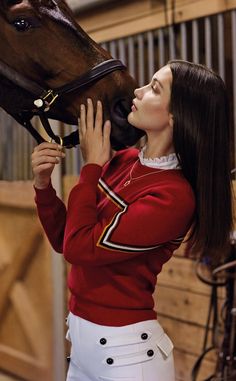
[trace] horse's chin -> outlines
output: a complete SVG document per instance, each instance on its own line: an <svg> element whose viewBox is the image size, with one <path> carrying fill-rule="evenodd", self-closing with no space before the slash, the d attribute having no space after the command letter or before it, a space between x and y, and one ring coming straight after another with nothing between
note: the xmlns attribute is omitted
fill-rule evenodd
<svg viewBox="0 0 236 381"><path fill-rule="evenodd" d="M138 141L143 135L143 131L139 130L130 124L127 119L129 113L131 109L131 104L125 99L119 99L112 104L111 109L111 118L113 126L111 136L111 144L113 149L119 150L135 145Z"/></svg>
<svg viewBox="0 0 236 381"><path fill-rule="evenodd" d="M123 124L118 126L120 128L114 128L114 124L111 134L111 140L110 138L112 148L117 151L120 150L130 147L135 145L143 135L142 131L137 129L128 123L125 119Z"/></svg>

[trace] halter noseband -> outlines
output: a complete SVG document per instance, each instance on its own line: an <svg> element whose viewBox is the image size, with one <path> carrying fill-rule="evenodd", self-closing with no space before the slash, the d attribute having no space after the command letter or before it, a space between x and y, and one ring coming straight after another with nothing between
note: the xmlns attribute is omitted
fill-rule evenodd
<svg viewBox="0 0 236 381"><path fill-rule="evenodd" d="M34 115L38 115L42 123L45 130L52 140L68 148L72 147L79 143L78 131L74 131L69 135L62 138L53 132L47 117L46 113L62 95L67 94L73 91L78 90L93 83L116 70L125 70L126 66L119 60L113 59L109 59L97 65L90 70L78 77L77 79L57 88L47 90L43 88L35 82L28 79L0 60L0 75L6 78L19 87L25 90L33 96L32 109L25 110L20 113L12 115L15 119L29 131L39 144L45 140L32 125L31 120Z"/></svg>

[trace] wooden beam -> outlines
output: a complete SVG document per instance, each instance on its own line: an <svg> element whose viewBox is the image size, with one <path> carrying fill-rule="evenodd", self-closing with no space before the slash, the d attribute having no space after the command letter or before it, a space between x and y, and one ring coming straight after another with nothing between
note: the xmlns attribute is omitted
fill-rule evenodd
<svg viewBox="0 0 236 381"><path fill-rule="evenodd" d="M197 294L187 291L180 290L165 286L157 285L155 292L154 291L155 309L158 311L156 312L169 317L174 318L178 317L179 320L202 326L205 326L208 312L209 304L210 300L208 296Z"/></svg>
<svg viewBox="0 0 236 381"><path fill-rule="evenodd" d="M191 371L198 357L190 354L186 352L187 348L186 347L186 351L179 351L178 349L174 350L174 355L176 370L176 381L191 381L192 379L190 375L191 375ZM204 366L201 367L199 374L198 380L204 380L215 372L215 364L207 359L205 360L204 361Z"/></svg>
<svg viewBox="0 0 236 381"><path fill-rule="evenodd" d="M11 263L11 251L9 245L8 241L7 243L6 241L2 235L0 235L0 246L1 250L0 261L0 275L2 274Z"/></svg>
<svg viewBox="0 0 236 381"><path fill-rule="evenodd" d="M10 295L10 299L12 303L25 334L33 353L38 361L43 363L47 364L47 358L44 357L48 355L45 347L46 343L44 338L42 334L44 332L44 328L36 311L32 303L30 303L30 298L28 292L26 288L22 282L15 282ZM37 338L37 340L34 339Z"/></svg>
<svg viewBox="0 0 236 381"><path fill-rule="evenodd" d="M49 378L47 370L44 365L39 362L32 357L25 354L19 351L4 345L0 345L0 367L2 371L5 371L15 375L21 378L23 377L25 381L37 381L48 380Z"/></svg>
<svg viewBox="0 0 236 381"><path fill-rule="evenodd" d="M194 293L202 294L210 297L211 291L211 286L208 285L199 280L196 274L196 262L190 259L173 256L173 258L165 264L162 271L158 276L158 285L166 286L185 291L190 291ZM219 287L218 297L223 298L225 297L225 291L224 287ZM209 280L211 280L210 274L208 274ZM208 279L206 273L203 275Z"/></svg>
<svg viewBox="0 0 236 381"><path fill-rule="evenodd" d="M183 322L176 319L169 318L165 316L158 314L158 320L161 324L165 331L169 336L173 342L176 349L187 352L195 356L199 356L202 352L203 345L204 341L205 331L205 327L200 327L194 324L189 324L189 322ZM215 361L215 356L212 352L209 356L209 360ZM208 338L208 344L210 345L211 336L212 334L212 330L210 330Z"/></svg>
<svg viewBox="0 0 236 381"><path fill-rule="evenodd" d="M96 12L90 12L89 15L83 15L76 17L81 26L95 41L100 42L108 41L128 36L147 31L148 30L160 28L172 23L173 17L170 0L168 3L166 15L165 8L158 3L154 7L150 1L133 1L116 8L114 7L107 10L107 11L103 9L101 14L97 9ZM227 11L236 8L236 0L213 0L209 1L203 0L177 0L175 9L174 20L177 23L215 14Z"/></svg>
<svg viewBox="0 0 236 381"><path fill-rule="evenodd" d="M0 205L3 205L5 207L10 207L18 209L35 209L33 181L13 181L11 182L7 181L0 181Z"/></svg>
<svg viewBox="0 0 236 381"><path fill-rule="evenodd" d="M3 311L8 303L9 294L13 287L16 280L23 277L38 247L39 243L42 239L42 231L40 230L38 225L32 227L32 230L28 232L27 243L27 246L23 240L22 246L19 247L13 261L12 265L8 267L6 271L1 274L1 287L0 310L0 316L2 316Z"/></svg>

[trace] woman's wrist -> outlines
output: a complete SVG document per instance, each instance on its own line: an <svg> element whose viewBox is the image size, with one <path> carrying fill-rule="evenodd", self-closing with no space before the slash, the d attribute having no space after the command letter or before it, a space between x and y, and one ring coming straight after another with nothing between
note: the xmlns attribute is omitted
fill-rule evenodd
<svg viewBox="0 0 236 381"><path fill-rule="evenodd" d="M45 180L47 179L44 180L34 179L34 187L38 189L42 189L40 190L48 188L49 185L51 181L50 178L49 179Z"/></svg>

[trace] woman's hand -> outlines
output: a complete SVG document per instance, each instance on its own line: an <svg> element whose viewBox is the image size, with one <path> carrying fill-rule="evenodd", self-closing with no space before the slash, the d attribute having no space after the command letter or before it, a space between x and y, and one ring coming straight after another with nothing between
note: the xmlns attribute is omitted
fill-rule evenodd
<svg viewBox="0 0 236 381"><path fill-rule="evenodd" d="M110 139L111 125L110 121L106 121L103 127L103 113L102 104L99 100L97 103L97 108L95 118L94 115L94 110L92 100L88 98L87 103L87 114L86 111L85 105L82 104L80 108L80 121L79 126L80 142L80 146L83 157L85 164L93 163L102 166L110 159L111 155Z"/></svg>
<svg viewBox="0 0 236 381"><path fill-rule="evenodd" d="M34 184L36 188L40 189L44 189L49 185L52 172L56 164L60 163L60 158L64 158L66 153L62 152L62 147L55 143L46 142L36 146L32 154L32 168L34 176Z"/></svg>

